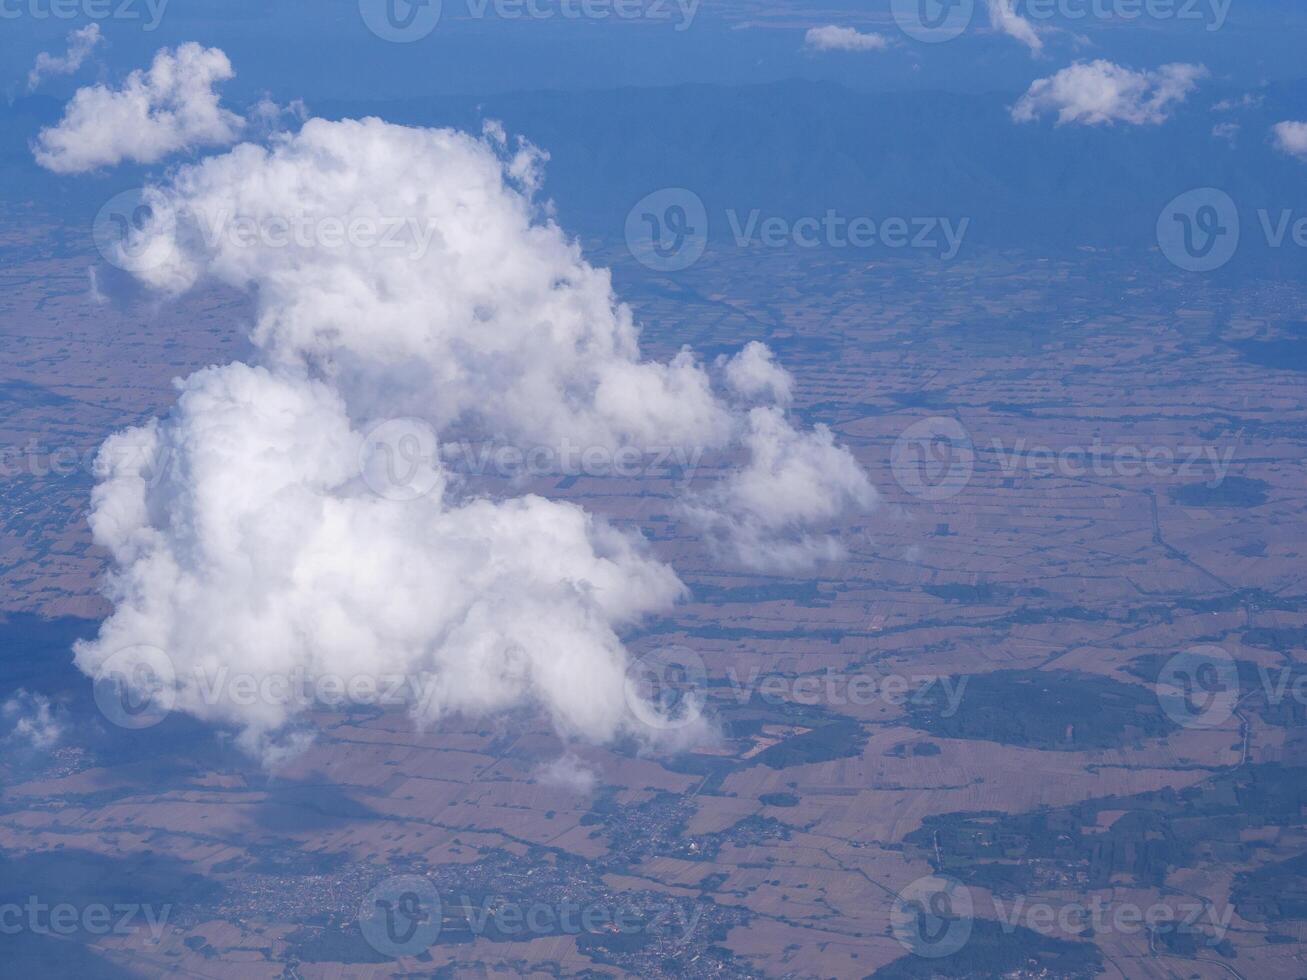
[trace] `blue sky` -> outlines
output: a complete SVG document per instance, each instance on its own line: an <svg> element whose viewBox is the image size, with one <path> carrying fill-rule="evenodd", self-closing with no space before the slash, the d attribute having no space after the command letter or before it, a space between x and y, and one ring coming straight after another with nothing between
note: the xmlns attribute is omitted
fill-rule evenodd
<svg viewBox="0 0 1307 980"><path fill-rule="evenodd" d="M230 90L237 99L267 91L285 99L404 98L432 94L480 94L547 89L597 89L695 82L746 84L794 78L821 79L869 90L1015 91L1075 59L1103 57L1135 68L1178 60L1202 62L1217 80L1248 87L1300 77L1304 12L1290 0L1018 0L1017 6L1044 28L1045 52L1035 58L1018 42L991 29L979 2L966 33L946 43L926 44L903 35L886 0L857 4L793 0L787 3L701 0L688 19L676 0L667 0L656 20L563 16L556 3L548 17L517 17L495 0L477 17L479 0L444 0L440 21L427 37L410 44L385 43L366 30L357 0L287 0L275 4L237 0L52 0L95 11L97 1L123 13L100 21L109 44L100 51L103 64L118 71L146 63L156 48L192 39L220 47L230 55L239 73ZM71 19L50 16L51 0L4 0L0 44L6 91L17 92L38 50L55 50L69 29L89 21L84 12ZM803 49L804 30L824 24L848 25L892 40L883 51L814 53ZM1103 6L1128 12L1147 1L1158 14L1128 21L1093 16ZM1089 12L1075 21L1041 15L1041 1L1064 13ZM49 91L71 88L73 81L55 80Z"/></svg>

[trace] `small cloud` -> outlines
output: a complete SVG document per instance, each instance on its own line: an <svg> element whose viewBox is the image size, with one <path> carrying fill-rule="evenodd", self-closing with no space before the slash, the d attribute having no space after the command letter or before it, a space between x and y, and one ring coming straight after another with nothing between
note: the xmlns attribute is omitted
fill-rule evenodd
<svg viewBox="0 0 1307 980"><path fill-rule="evenodd" d="M555 786L570 790L580 794L590 795L597 784L597 777L594 771L575 755L568 753L535 770L534 777L541 784Z"/></svg>
<svg viewBox="0 0 1307 980"><path fill-rule="evenodd" d="M246 121L221 107L214 86L235 76L225 52L189 42L173 50L159 50L148 71L133 70L120 90L97 84L77 90L58 125L41 130L33 151L38 165L57 173L78 173L127 160L150 164L172 153L199 146L229 144L237 138Z"/></svg>
<svg viewBox="0 0 1307 980"><path fill-rule="evenodd" d="M56 716L56 711L50 699L38 693L32 693L20 689L0 707L0 730L5 730L6 734L0 741L11 745L15 744L43 752L55 748L64 737L64 726Z"/></svg>
<svg viewBox="0 0 1307 980"><path fill-rule="evenodd" d="M1307 160L1307 122L1295 121L1282 121L1272 126L1272 142L1279 151L1303 160Z"/></svg>
<svg viewBox="0 0 1307 980"><path fill-rule="evenodd" d="M1214 124L1212 131L1213 138L1224 139L1233 145L1241 128L1240 124L1232 122Z"/></svg>
<svg viewBox="0 0 1307 980"><path fill-rule="evenodd" d="M743 440L750 453L749 463L707 491L683 503L684 514L704 534L708 545L748 569L808 570L819 563L844 558L845 550L835 536L818 533L813 529L843 514L870 512L877 504L877 493L850 452L835 442L832 432L823 425L807 432L794 429L780 408L769 406L752 408L748 416L749 429Z"/></svg>
<svg viewBox="0 0 1307 980"><path fill-rule="evenodd" d="M1089 125L1124 123L1134 125L1159 124L1169 118L1172 109L1182 102L1208 72L1202 65L1176 63L1165 65L1156 70L1135 71L1102 59L1091 62L1078 62L1047 78L1036 80L1010 111L1013 120L1020 123L1035 121L1047 112L1057 112L1057 124L1078 123Z"/></svg>
<svg viewBox="0 0 1307 980"><path fill-rule="evenodd" d="M1255 108L1261 105L1264 100L1260 94L1247 93L1241 97L1224 99L1215 103L1212 107L1213 112L1229 112L1241 109Z"/></svg>
<svg viewBox="0 0 1307 980"><path fill-rule="evenodd" d="M91 302L96 305L104 305L108 303L108 298L102 291L100 287L99 278L96 267L92 265L88 267L88 296Z"/></svg>
<svg viewBox="0 0 1307 980"><path fill-rule="evenodd" d="M248 112L246 117L248 134L265 138L273 134L291 129L303 124L309 117L307 106L301 99L296 99L285 105L281 105L265 95Z"/></svg>
<svg viewBox="0 0 1307 980"><path fill-rule="evenodd" d="M35 65L28 74L28 90L32 91L36 89L44 76L73 74L81 67L94 48L102 42L103 38L98 24L92 23L85 27L71 32L68 36L68 51L62 56L57 56L44 52L38 54Z"/></svg>
<svg viewBox="0 0 1307 980"><path fill-rule="evenodd" d="M829 25L809 29L805 36L805 47L810 50L819 51L837 51L860 52L885 50L890 44L889 39L883 35L875 33L862 33L853 28Z"/></svg>
<svg viewBox="0 0 1307 980"><path fill-rule="evenodd" d="M1032 54L1041 54L1043 49L1043 42L1034 26L1015 11L1012 0L987 0L989 15L991 24L996 30L1017 40L1028 47Z"/></svg>
<svg viewBox="0 0 1307 980"><path fill-rule="evenodd" d="M793 377L777 363L771 350L764 344L758 341L752 341L729 360L723 356L719 359L722 364L726 385L735 394L746 399L764 399L780 405L789 405L793 397Z"/></svg>

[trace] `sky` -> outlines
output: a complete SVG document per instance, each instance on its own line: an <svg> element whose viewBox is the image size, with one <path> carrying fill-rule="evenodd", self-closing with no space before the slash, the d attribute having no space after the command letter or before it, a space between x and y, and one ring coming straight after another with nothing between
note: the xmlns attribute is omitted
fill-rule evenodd
<svg viewBox="0 0 1307 980"><path fill-rule="evenodd" d="M1307 15L1290 0L1019 0L1013 14L1036 27L1041 50L1033 56L1024 41L994 28L983 0L978 0L960 35L943 42L910 37L900 25L910 4L940 0L896 0L898 20L889 0L865 3L741 0L624 0L629 17L610 13L611 0L474 0L443 0L435 25L419 39L391 44L368 29L358 0L287 0L275 4L234 0L4 0L0 47L4 90L16 96L37 53L59 43L69 29L97 20L107 42L98 56L107 68L120 70L143 63L158 47L195 39L222 48L240 68L229 92L237 100L262 94L311 100L358 97L397 99L444 94L490 94L516 91L603 89L698 82L739 85L798 78L825 80L872 91L934 89L964 92L1022 91L1030 80L1078 58L1104 58L1137 68L1178 60L1202 62L1221 80L1245 87L1296 78L1301 74L1301 48L1287 24L1302 23ZM835 25L886 38L886 46L873 50L815 50L804 42L807 29ZM60 79L48 91L61 91Z"/></svg>

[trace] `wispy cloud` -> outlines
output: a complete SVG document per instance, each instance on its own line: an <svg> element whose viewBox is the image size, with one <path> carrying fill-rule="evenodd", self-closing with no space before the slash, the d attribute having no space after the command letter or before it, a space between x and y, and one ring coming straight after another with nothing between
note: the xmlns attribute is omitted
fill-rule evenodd
<svg viewBox="0 0 1307 980"><path fill-rule="evenodd" d="M1030 49L1032 54L1040 54L1043 49L1043 42L1033 24L1016 12L1012 0L987 0L988 9L991 25L997 30L1019 41Z"/></svg>
<svg viewBox="0 0 1307 980"><path fill-rule="evenodd" d="M884 50L890 46L890 40L882 34L860 32L853 28L832 25L810 28L805 35L805 47L810 50L823 51L865 52Z"/></svg>
<svg viewBox="0 0 1307 980"><path fill-rule="evenodd" d="M28 74L28 91L35 90L45 76L71 74L81 67L94 49L103 40L98 23L91 23L85 27L71 32L68 36L68 49L64 55L57 56L44 52L39 53L34 66Z"/></svg>

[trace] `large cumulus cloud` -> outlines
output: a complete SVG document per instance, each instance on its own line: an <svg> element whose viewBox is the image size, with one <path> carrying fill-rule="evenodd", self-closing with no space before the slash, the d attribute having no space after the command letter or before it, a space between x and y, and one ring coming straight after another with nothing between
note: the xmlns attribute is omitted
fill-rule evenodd
<svg viewBox="0 0 1307 980"><path fill-rule="evenodd" d="M459 504L445 500L440 482L407 500L375 494L360 476L366 437L354 427L339 396L323 383L240 363L202 371L187 380L171 417L114 436L101 451L101 481L94 492L93 532L117 565L108 588L116 608L95 642L79 647L78 664L93 675L107 656L139 646L167 652L178 672L177 706L200 717L239 725L250 748L263 751L300 708L290 691L240 704L216 689L234 676L401 676L421 680L410 707L422 722L448 711L487 712L535 701L549 708L561 730L602 740L624 728L623 649L615 630L673 602L683 588L673 571L646 555L641 545L573 505L530 496L495 502L478 498Z"/></svg>
<svg viewBox="0 0 1307 980"><path fill-rule="evenodd" d="M78 647L78 665L93 674L118 651L142 644L164 650L178 668L179 707L238 727L249 748L267 753L305 707L292 699L262 698L249 705L206 696L203 682L221 673L402 674L424 681L411 710L421 722L455 711L478 714L531 704L548 711L560 731L599 740L636 728L626 695L622 630L673 604L684 590L675 572L650 554L642 541L571 504L532 496L473 496L442 466L438 442L471 432L527 448L566 442L610 450L676 447L743 454L744 468L685 500L685 514L709 529L727 559L751 567L803 568L841 551L827 526L849 510L870 507L875 494L854 459L824 430L800 431L787 416L793 381L760 343L711 370L687 350L662 363L642 358L633 313L614 296L608 271L590 265L536 197L544 156L525 143L510 147L497 126L482 136L363 120L309 120L298 130L181 167L145 192L151 213L120 259L149 287L174 296L206 280L246 289L255 301L255 363L208 368L181 382L178 404L167 418L115 435L102 451L91 525L115 564L107 588L116 608L96 640ZM396 448L373 435L394 423L406 426L417 453L402 477L411 493L378 493L372 473Z"/></svg>

